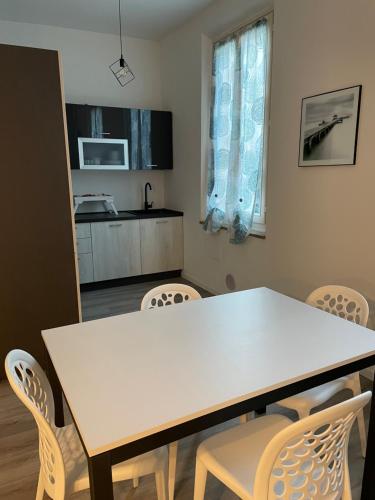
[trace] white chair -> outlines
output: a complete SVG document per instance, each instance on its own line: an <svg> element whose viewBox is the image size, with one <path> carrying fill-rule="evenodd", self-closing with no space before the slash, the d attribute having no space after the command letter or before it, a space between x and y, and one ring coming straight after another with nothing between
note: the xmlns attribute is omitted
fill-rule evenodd
<svg viewBox="0 0 375 500"><path fill-rule="evenodd" d="M180 303L187 301L201 299L201 295L192 287L184 284L174 283L159 286L152 289L144 295L141 305L141 310L151 309L165 306Z"/></svg>
<svg viewBox="0 0 375 500"><path fill-rule="evenodd" d="M366 326L369 314L369 308L366 299L358 292L347 287L330 285L316 289L306 298L306 303L327 312L361 325ZM309 415L312 409L328 401L332 396L344 389L349 389L355 395L361 394L361 389L359 373L355 373L306 391L278 402L280 406L295 410L301 419ZM363 410L358 413L358 423L362 456L365 457L366 453L366 431Z"/></svg>
<svg viewBox="0 0 375 500"><path fill-rule="evenodd" d="M287 417L276 415L261 417L244 424L219 433L203 442L199 447L197 452L194 500L203 500L207 474L208 470L243 500L297 500L308 499L351 500L350 477L348 467L348 444L351 427L358 413L371 399L371 391L360 395L293 423Z"/></svg>
<svg viewBox="0 0 375 500"><path fill-rule="evenodd" d="M11 386L17 396L33 415L39 430L39 456L41 465L40 469L36 500L42 500L45 491L49 497L55 500L63 500L76 492L89 488L89 481L87 461L77 433L73 424L57 429L54 424L54 405L52 391L47 378L41 367L31 355L21 350L14 350L7 354L5 362L6 375ZM167 471L168 455L166 446L116 465L112 469L112 478L114 483L153 473L155 473L158 500L167 500Z"/></svg>
<svg viewBox="0 0 375 500"><path fill-rule="evenodd" d="M144 295L141 305L141 310L152 309L193 300L202 299L201 295L192 287L184 284L172 283L159 286L152 289ZM169 500L173 500L174 496L176 469L178 442L169 443L169 469L168 482ZM137 487L137 479L132 483Z"/></svg>

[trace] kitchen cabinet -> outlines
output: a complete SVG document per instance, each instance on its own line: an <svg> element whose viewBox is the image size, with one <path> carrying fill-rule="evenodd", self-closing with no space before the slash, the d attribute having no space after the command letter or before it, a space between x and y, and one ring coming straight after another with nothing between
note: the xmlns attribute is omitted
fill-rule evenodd
<svg viewBox="0 0 375 500"><path fill-rule="evenodd" d="M86 238L91 238L91 224L89 223L81 223L75 225L76 231L76 235L77 239Z"/></svg>
<svg viewBox="0 0 375 500"><path fill-rule="evenodd" d="M96 140L104 146L107 140L119 139L128 141L129 170L156 170L173 168L172 127L172 116L171 112L140 109L121 108L73 104L67 103L66 108L68 135L71 165L71 169L80 169L78 138L87 138Z"/></svg>
<svg viewBox="0 0 375 500"><path fill-rule="evenodd" d="M141 243L141 252L142 274L148 274L175 270L179 270L183 268L183 224L182 217L143 219L140 221Z"/></svg>
<svg viewBox="0 0 375 500"><path fill-rule="evenodd" d="M77 137L96 138L105 138L118 139L127 138L130 134L130 109L123 108L69 104L66 105L67 112L68 130L70 127Z"/></svg>
<svg viewBox="0 0 375 500"><path fill-rule="evenodd" d="M79 277L80 284L90 283L94 281L93 264L93 258L92 253L88 253L84 254L78 254L78 255Z"/></svg>
<svg viewBox="0 0 375 500"><path fill-rule="evenodd" d="M77 238L77 253L79 254L83 254L92 253L92 248L91 237L86 237L88 238Z"/></svg>
<svg viewBox="0 0 375 500"><path fill-rule="evenodd" d="M82 224L76 224L76 240L77 256L79 271L79 276L80 284L90 283L94 281L93 264L92 247L91 228L91 224L87 223Z"/></svg>
<svg viewBox="0 0 375 500"><path fill-rule="evenodd" d="M169 169L173 168L172 130L172 113L163 111L151 111L151 161L152 169Z"/></svg>
<svg viewBox="0 0 375 500"><path fill-rule="evenodd" d="M183 269L183 216L165 216L156 218L124 219L80 223L76 223L77 249L80 279L80 283L84 284L171 271L178 271Z"/></svg>
<svg viewBox="0 0 375 500"><path fill-rule="evenodd" d="M79 155L78 138L82 138L97 139L99 144L101 140L105 144L105 140L116 139L130 139L130 109L122 108L95 106L74 104L66 104L67 126L71 165L72 169L80 169Z"/></svg>
<svg viewBox="0 0 375 500"><path fill-rule="evenodd" d="M103 222L99 222L91 224L94 276L94 281L101 281L140 275L141 271L140 244L140 237L139 220L121 220L123 221Z"/></svg>

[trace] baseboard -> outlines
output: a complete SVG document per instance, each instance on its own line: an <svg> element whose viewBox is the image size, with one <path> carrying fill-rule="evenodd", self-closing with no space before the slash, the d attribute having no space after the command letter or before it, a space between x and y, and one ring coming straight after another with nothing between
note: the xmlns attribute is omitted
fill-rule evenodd
<svg viewBox="0 0 375 500"><path fill-rule="evenodd" d="M183 278L203 289L206 290L214 295L219 295L222 293L216 290L215 290L206 284L201 281L191 274L184 271L182 271L181 276Z"/></svg>
<svg viewBox="0 0 375 500"><path fill-rule="evenodd" d="M82 284L81 283L80 288L81 292L101 289L134 284L139 283L170 279L176 278L181 276L181 270L177 270L175 271L170 271L158 273L121 278L104 281Z"/></svg>

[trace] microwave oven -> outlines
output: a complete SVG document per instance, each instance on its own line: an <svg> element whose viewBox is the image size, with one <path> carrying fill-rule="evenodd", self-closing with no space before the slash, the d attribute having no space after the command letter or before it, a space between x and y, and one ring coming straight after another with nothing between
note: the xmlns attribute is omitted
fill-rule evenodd
<svg viewBox="0 0 375 500"><path fill-rule="evenodd" d="M92 138L87 138L79 137L78 140L79 162L80 169L101 170L129 170L128 139L114 139Z"/></svg>

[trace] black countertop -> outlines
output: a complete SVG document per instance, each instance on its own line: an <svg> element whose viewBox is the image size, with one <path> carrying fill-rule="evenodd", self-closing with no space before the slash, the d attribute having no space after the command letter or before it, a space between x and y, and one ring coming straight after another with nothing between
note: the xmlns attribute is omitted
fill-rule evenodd
<svg viewBox="0 0 375 500"><path fill-rule="evenodd" d="M113 213L104 212L82 213L75 214L75 222L80 223L103 222L108 221L125 220L148 219L155 218L178 217L183 216L183 212L173 210L165 209L151 209L146 212L142 210L119 211L117 215Z"/></svg>

